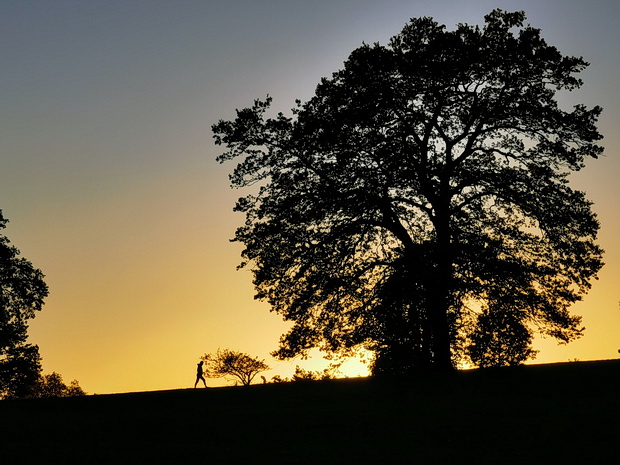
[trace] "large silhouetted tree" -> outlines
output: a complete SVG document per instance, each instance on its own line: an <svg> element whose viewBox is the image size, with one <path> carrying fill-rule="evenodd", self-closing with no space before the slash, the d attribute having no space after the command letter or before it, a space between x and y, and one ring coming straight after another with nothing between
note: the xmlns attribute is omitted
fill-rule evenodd
<svg viewBox="0 0 620 465"><path fill-rule="evenodd" d="M602 153L596 122L601 110L578 105L568 110L559 105L556 92L578 89L582 83L576 75L588 65L582 58L565 56L544 41L539 30L524 24L525 13L495 10L485 17L484 27L460 24L452 32L429 18L413 19L386 45L364 45L353 51L341 70L320 81L315 96L305 103L298 102L291 118L279 114L268 117L270 97L238 112L235 120L218 122L213 128L216 143L227 147L218 161L239 160L230 180L234 187L254 186L253 193L239 200L235 210L246 213L246 224L238 229L235 240L245 244L243 265L252 267L258 299L265 300L293 326L282 338L276 355L287 359L315 346L332 353L362 346L375 352L374 372L404 372L425 364L448 370L463 355L482 365L518 363L532 354L530 343L534 330L567 343L582 333L580 317L569 314L569 306L582 297L600 268L602 250L594 243L599 226L586 196L568 186L568 175ZM486 341L494 342L487 351L480 347Z"/></svg>
<svg viewBox="0 0 620 465"><path fill-rule="evenodd" d="M36 390L41 370L40 357L38 347L27 343L28 320L34 318L35 312L42 308L43 302L48 293L48 289L43 279L44 276L40 270L34 268L30 262L24 258L19 257L19 250L11 245L7 237L0 235L0 397L12 396L21 397L32 395ZM5 228L7 221L0 210L0 229Z"/></svg>

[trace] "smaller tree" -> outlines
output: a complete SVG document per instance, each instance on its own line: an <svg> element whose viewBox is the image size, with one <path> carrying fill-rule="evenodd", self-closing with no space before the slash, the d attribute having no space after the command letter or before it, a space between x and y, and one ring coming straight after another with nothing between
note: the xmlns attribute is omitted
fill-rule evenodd
<svg viewBox="0 0 620 465"><path fill-rule="evenodd" d="M201 358L205 363L205 369L204 374L209 378L232 377L237 379L245 386L249 386L257 374L270 369L270 367L263 360L259 360L257 357L253 358L247 354L226 349L222 350L218 349L215 354L206 354Z"/></svg>
<svg viewBox="0 0 620 465"><path fill-rule="evenodd" d="M38 383L37 397L47 398L48 397L67 397L82 396L86 394L80 386L77 380L73 380L68 386L64 383L61 375L56 372L52 372L51 374L43 375Z"/></svg>

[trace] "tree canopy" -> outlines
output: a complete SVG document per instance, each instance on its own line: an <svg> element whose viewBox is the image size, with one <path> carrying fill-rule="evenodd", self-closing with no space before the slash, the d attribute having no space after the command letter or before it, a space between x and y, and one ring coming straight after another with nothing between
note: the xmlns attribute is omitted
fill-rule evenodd
<svg viewBox="0 0 620 465"><path fill-rule="evenodd" d="M19 256L20 251L12 245L6 236L0 235L0 397L10 396L21 397L31 395L36 389L41 369L40 357L38 347L27 343L28 321L35 317L35 312L41 309L45 298L48 294L48 289L43 279L44 275L27 260ZM5 229L7 221L0 210L0 229Z"/></svg>
<svg viewBox="0 0 620 465"><path fill-rule="evenodd" d="M210 378L217 378L230 376L239 381L245 386L249 386L257 374L263 371L271 369L264 361L257 358L253 358L247 354L227 349L218 349L215 354L206 354L201 358L205 363L204 375Z"/></svg>
<svg viewBox="0 0 620 465"><path fill-rule="evenodd" d="M588 64L580 57L565 56L543 39L540 30L525 24L525 13L495 10L486 16L484 26L460 24L450 31L430 18L413 19L386 45L363 45L352 52L342 69L320 82L313 97L305 103L298 101L290 117L280 113L269 116L270 97L237 112L236 119L212 125L216 144L227 147L218 161L239 160L230 180L234 188L254 187L234 208L247 217L234 238L245 245L242 265L252 267L257 298L267 302L293 326L282 338L276 355L287 359L317 347L329 353L342 353L361 346L375 352L374 373L402 373L423 365L449 369L459 360L469 360L478 365L513 364L532 356L531 339L536 332L567 342L582 335L581 319L568 309L586 293L602 264L602 251L595 242L599 224L584 193L569 187L569 175L603 152L596 123L602 108L577 105L567 110L558 103L558 92L578 89L583 82L577 76Z"/></svg>

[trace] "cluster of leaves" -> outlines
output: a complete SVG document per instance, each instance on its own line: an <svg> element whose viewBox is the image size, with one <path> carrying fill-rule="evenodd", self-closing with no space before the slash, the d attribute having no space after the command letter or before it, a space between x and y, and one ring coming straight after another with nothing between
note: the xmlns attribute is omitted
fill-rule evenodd
<svg viewBox="0 0 620 465"><path fill-rule="evenodd" d="M430 18L413 19L386 45L364 45L352 52L342 69L319 83L314 97L293 109L293 116L266 116L272 99L257 100L252 107L237 111L237 119L213 125L215 141L227 148L218 161L239 160L231 178L232 187L253 187L257 191L240 199L235 208L247 217L234 238L245 245L242 266L252 266L257 298L266 301L293 326L281 339L277 357L291 358L317 347L328 353L346 352L361 346L376 353L373 370L377 373L405 372L426 364L448 369L465 357L480 366L517 363L534 355L530 344L535 331L567 343L583 334L580 317L571 315L568 308L586 293L602 264L602 251L595 243L599 224L584 194L568 186L568 175L602 153L596 124L601 108L578 105L568 112L559 107L555 92L576 89L583 83L576 75L588 65L582 58L565 56L541 37L540 30L524 24L525 13L495 10L485 17L485 27L460 24L451 32Z"/></svg>
<svg viewBox="0 0 620 465"><path fill-rule="evenodd" d="M219 349L213 354L205 354L201 359L204 363L204 373L206 377L210 378L231 377L240 382L244 386L249 386L257 374L271 368L263 361L241 352L225 349Z"/></svg>

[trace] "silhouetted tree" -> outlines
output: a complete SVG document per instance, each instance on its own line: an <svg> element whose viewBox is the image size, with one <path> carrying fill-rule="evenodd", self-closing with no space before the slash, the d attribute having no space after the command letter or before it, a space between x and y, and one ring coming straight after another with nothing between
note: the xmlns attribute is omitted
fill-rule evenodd
<svg viewBox="0 0 620 465"><path fill-rule="evenodd" d="M256 375L263 371L269 370L271 368L263 362L265 361L257 358L253 358L247 354L226 349L222 350L218 349L215 354L206 354L200 359L205 362L204 371L205 376L212 378L216 378L230 376L239 380L245 386L249 386Z"/></svg>
<svg viewBox="0 0 620 465"><path fill-rule="evenodd" d="M28 320L34 318L35 312L41 309L45 298L48 294L48 288L43 280L44 276L40 270L34 268L28 260L19 257L20 251L12 245L7 237L0 235L0 397L28 397L35 391L41 368L39 351L36 345L27 344L27 336ZM0 229L5 229L7 221L0 210Z"/></svg>
<svg viewBox="0 0 620 465"><path fill-rule="evenodd" d="M576 105L571 111L560 108L555 91L578 89L582 83L576 75L588 65L582 58L565 56L544 41L539 30L524 24L525 13L495 10L485 17L484 27L460 24L451 32L430 18L413 19L386 46L365 44L353 51L341 70L320 81L315 96L305 103L298 102L292 116L267 116L271 97L237 112L236 120L219 122L213 126L215 142L227 148L218 161L240 160L230 179L234 187L255 186L255 192L240 199L234 210L246 213L246 224L237 230L235 240L245 245L241 267L252 266L257 299L265 300L292 325L275 355L283 359L303 354L315 346L331 354L362 346L376 352L376 372L405 372L424 364L450 370L457 359L471 355L477 364L493 358L511 363L532 356L529 346L534 329L567 343L582 334L581 318L570 314L568 308L586 292L601 266L602 251L595 243L599 224L584 194L569 187L568 175L602 153L596 122L602 109ZM487 355L479 351L483 338L497 342Z"/></svg>
<svg viewBox="0 0 620 465"><path fill-rule="evenodd" d="M42 376L39 381L36 394L37 397L66 397L83 396L85 393L77 380L73 380L68 386L64 383L61 375L57 372L53 372Z"/></svg>
<svg viewBox="0 0 620 465"><path fill-rule="evenodd" d="M87 395L80 386L79 382L75 379L67 386L62 379L62 376L54 371L48 375L44 375L39 379L39 383L37 388L36 397L74 397Z"/></svg>
<svg viewBox="0 0 620 465"><path fill-rule="evenodd" d="M74 379L70 383L67 387L65 392L65 396L67 397L71 397L80 396L86 395L86 393L81 387L79 384L78 380Z"/></svg>
<svg viewBox="0 0 620 465"><path fill-rule="evenodd" d="M47 375L43 375L40 381L38 393L40 397L62 397L66 388L61 375L55 372L51 372L53 373Z"/></svg>

